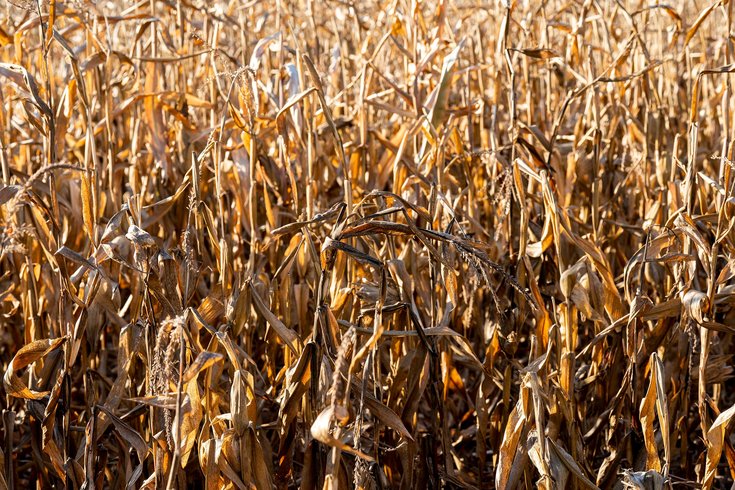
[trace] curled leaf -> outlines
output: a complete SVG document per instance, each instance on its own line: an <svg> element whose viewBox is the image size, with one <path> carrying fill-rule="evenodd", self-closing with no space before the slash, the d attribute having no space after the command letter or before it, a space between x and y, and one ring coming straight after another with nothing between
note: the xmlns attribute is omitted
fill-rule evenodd
<svg viewBox="0 0 735 490"><path fill-rule="evenodd" d="M37 340L30 343L21 348L15 355L4 375L3 382L6 393L10 396L18 398L37 400L42 398L50 392L46 391L36 391L29 389L16 373L20 370L41 359L58 348L66 341L66 337L60 337L62 338Z"/></svg>

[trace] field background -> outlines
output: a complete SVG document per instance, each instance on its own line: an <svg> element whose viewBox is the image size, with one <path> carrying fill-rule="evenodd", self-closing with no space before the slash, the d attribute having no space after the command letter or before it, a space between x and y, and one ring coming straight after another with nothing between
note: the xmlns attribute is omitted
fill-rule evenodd
<svg viewBox="0 0 735 490"><path fill-rule="evenodd" d="M3 382L0 460L0 488L545 488L731 488L735 467L730 421L735 413L732 358L735 323L735 160L733 2L600 0L502 1L328 0L213 2L190 0L6 2L0 8L0 356Z"/></svg>

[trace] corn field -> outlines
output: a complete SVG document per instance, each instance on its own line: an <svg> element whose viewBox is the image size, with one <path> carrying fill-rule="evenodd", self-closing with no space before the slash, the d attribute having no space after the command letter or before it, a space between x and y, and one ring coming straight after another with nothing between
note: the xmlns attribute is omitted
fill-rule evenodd
<svg viewBox="0 0 735 490"><path fill-rule="evenodd" d="M44 1L6 0L0 8L0 367L2 374L0 488L169 489L385 489L444 488L493 489L729 489L735 476L735 382L732 377L735 331L735 26L731 1L587 0L241 0Z"/></svg>

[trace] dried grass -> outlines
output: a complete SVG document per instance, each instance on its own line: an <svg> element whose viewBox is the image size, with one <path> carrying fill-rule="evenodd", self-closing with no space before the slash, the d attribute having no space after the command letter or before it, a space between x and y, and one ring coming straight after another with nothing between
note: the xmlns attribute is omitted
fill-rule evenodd
<svg viewBox="0 0 735 490"><path fill-rule="evenodd" d="M735 236L732 2L533 1L396 1L100 2L6 2L0 15L0 303L3 382L0 488L143 488L729 488L735 474L731 420L735 414L732 355L735 326Z"/></svg>

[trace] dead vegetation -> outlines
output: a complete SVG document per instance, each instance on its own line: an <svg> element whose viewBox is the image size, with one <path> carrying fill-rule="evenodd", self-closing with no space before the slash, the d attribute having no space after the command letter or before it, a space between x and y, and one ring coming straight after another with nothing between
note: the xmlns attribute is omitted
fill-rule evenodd
<svg viewBox="0 0 735 490"><path fill-rule="evenodd" d="M733 3L725 0L670 3L623 0L479 2L451 0L197 2L185 0L111 2L5 2L0 19L0 301L3 383L0 488L501 488L729 488L735 468L731 421L735 412L731 355L735 330L735 203L733 169Z"/></svg>

